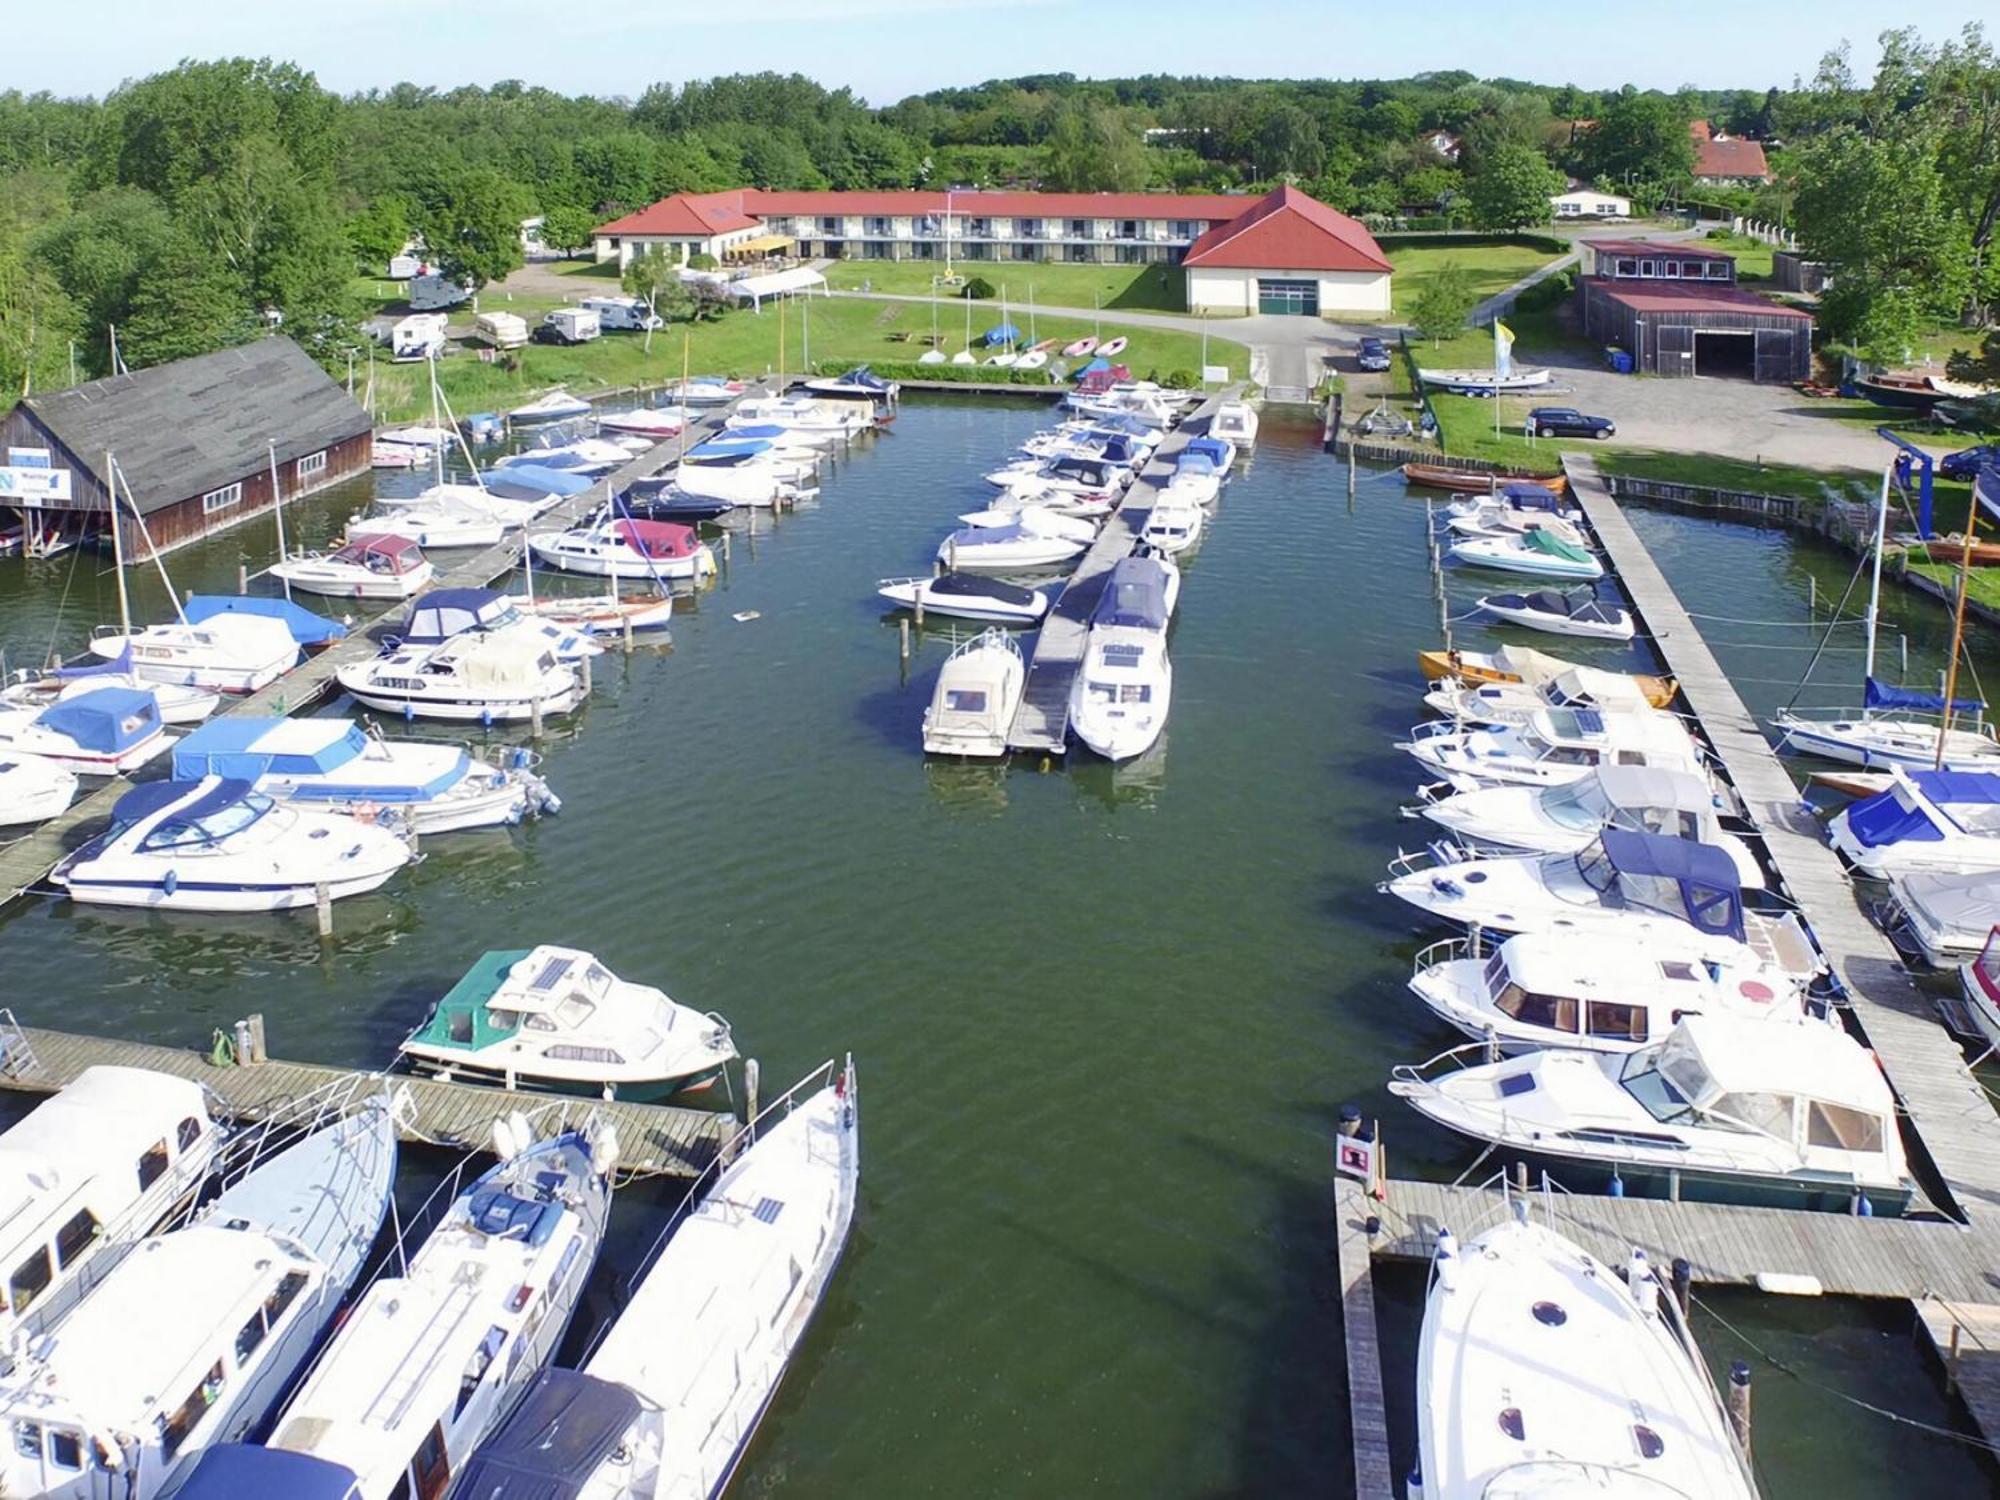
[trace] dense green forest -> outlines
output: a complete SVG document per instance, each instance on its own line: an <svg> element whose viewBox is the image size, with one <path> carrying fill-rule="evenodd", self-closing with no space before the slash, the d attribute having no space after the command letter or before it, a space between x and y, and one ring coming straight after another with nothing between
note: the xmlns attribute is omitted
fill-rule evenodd
<svg viewBox="0 0 2000 1500"><path fill-rule="evenodd" d="M1095 81L1050 74L933 92L881 108L799 76L736 76L650 88L635 100L569 97L513 81L441 92L409 85L341 98L292 64L238 59L186 63L93 100L0 92L0 390L7 397L107 372L114 351L134 367L248 338L275 319L333 368L356 343L354 281L418 235L444 269L483 285L519 265L518 221L540 212L552 245L582 247L592 224L675 191L747 185L834 188L1033 184L1055 189L1250 190L1288 179L1332 205L1376 222L1506 229L1540 222L1566 176L1618 189L1648 207L1692 198L1795 225L1808 250L1842 268L1824 315L1828 334L1883 356L1942 321L1984 322L2000 293L1991 243L2000 209L2000 61L1976 27L1943 44L1892 31L1874 79L1855 79L1844 52L1830 54L1813 79L1757 92L1596 92L1446 71L1387 81L1269 81L1167 76ZM1767 142L1781 181L1756 193L1693 189L1689 120Z"/></svg>

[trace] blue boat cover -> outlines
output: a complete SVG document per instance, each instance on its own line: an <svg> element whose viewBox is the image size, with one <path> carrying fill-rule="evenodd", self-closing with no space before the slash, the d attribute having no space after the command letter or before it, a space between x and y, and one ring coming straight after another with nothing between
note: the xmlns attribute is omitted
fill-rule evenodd
<svg viewBox="0 0 2000 1500"><path fill-rule="evenodd" d="M957 546L977 545L1034 535L1017 521L995 526L966 526L950 533L949 541Z"/></svg>
<svg viewBox="0 0 2000 1500"><path fill-rule="evenodd" d="M1189 439L1182 449L1183 455L1205 455L1220 473L1231 460L1231 446L1226 440L1203 436Z"/></svg>
<svg viewBox="0 0 2000 1500"><path fill-rule="evenodd" d="M73 740L82 750L116 754L140 744L162 731L157 699L147 690L108 686L51 705L39 714L35 722Z"/></svg>
<svg viewBox="0 0 2000 1500"><path fill-rule="evenodd" d="M407 627L400 635L403 641L418 644L431 644L472 629L485 628L514 608L502 593L487 588L447 588L432 590L419 597L412 607Z"/></svg>
<svg viewBox="0 0 2000 1500"><path fill-rule="evenodd" d="M733 428L727 428L705 440L705 444L736 446L759 441L770 443L783 438L788 430L783 425L772 423L760 423Z"/></svg>
<svg viewBox="0 0 2000 1500"><path fill-rule="evenodd" d="M113 810L113 822L130 825L187 798L187 805L180 810L180 821L194 821L241 801L254 791L251 782L238 779L223 779L198 796L190 796L200 784L173 780L142 783L121 796Z"/></svg>
<svg viewBox="0 0 2000 1500"><path fill-rule="evenodd" d="M1176 459L1176 472L1197 475L1215 476L1219 474L1219 470L1214 459L1207 454L1183 450Z"/></svg>
<svg viewBox="0 0 2000 1500"><path fill-rule="evenodd" d="M2000 773L1975 771L1918 771L1907 773L1926 797L1939 804L2000 804Z"/></svg>
<svg viewBox="0 0 2000 1500"><path fill-rule="evenodd" d="M295 800L344 801L361 800L390 803L430 801L456 785L469 770L469 757L462 752L446 770L428 782L387 783L375 778L349 784L332 779L335 772L366 754L367 738L361 727L353 721L231 717L212 720L174 745L173 777L183 783L212 775L254 782L270 775L325 778L291 793ZM317 744L301 743L304 729L321 730ZM293 742L283 750L264 743L275 737ZM273 736L271 730L283 725L293 726L281 736Z"/></svg>
<svg viewBox="0 0 2000 1500"><path fill-rule="evenodd" d="M588 490L596 481L589 476L533 463L509 465L505 470L488 476L485 487L496 493L517 492L524 488L531 494L554 494L567 497Z"/></svg>
<svg viewBox="0 0 2000 1500"><path fill-rule="evenodd" d="M96 676L129 674L132 670L132 656L129 640L117 657L104 660L91 660L80 664L58 667L53 674L56 679L63 681L81 680Z"/></svg>
<svg viewBox="0 0 2000 1500"><path fill-rule="evenodd" d="M1600 840L1604 855L1621 879L1669 881L1677 885L1681 915L1699 930L1744 940L1739 871L1727 852L1717 847L1674 836L1607 828Z"/></svg>
<svg viewBox="0 0 2000 1500"><path fill-rule="evenodd" d="M1108 359L1100 357L1091 360L1075 372L1075 378L1080 379L1087 375L1111 369L1112 365Z"/></svg>
<svg viewBox="0 0 2000 1500"><path fill-rule="evenodd" d="M687 451L683 456L683 461L701 462L707 460L740 461L748 457L768 451L772 444L760 438L749 442L727 443L706 441Z"/></svg>
<svg viewBox="0 0 2000 1500"><path fill-rule="evenodd" d="M1845 810L1848 831L1863 847L1874 848L1901 843L1939 842L1945 834L1923 807L1906 805L1893 786L1887 790L1855 802Z"/></svg>
<svg viewBox="0 0 2000 1500"><path fill-rule="evenodd" d="M1019 341L1022 333L1018 327L1010 323L1003 323L986 331L983 342L990 347Z"/></svg>
<svg viewBox="0 0 2000 1500"><path fill-rule="evenodd" d="M182 612L188 623L197 624L221 614L231 613L256 615L283 620L295 641L302 646L318 645L340 639L348 633L347 626L286 599L251 596L222 596L194 595L189 598Z"/></svg>
<svg viewBox="0 0 2000 1500"><path fill-rule="evenodd" d="M1561 510L1561 499L1545 486L1525 483L1511 483L1501 487L1497 496L1508 508L1530 511L1555 512Z"/></svg>
<svg viewBox="0 0 2000 1500"><path fill-rule="evenodd" d="M219 1444L206 1448L176 1493L190 1500L325 1500L362 1500L357 1474L347 1468L306 1454L247 1444Z"/></svg>
<svg viewBox="0 0 2000 1500"><path fill-rule="evenodd" d="M1092 618L1093 625L1122 626L1158 631L1165 630L1168 619L1166 592L1167 575L1162 565L1154 558L1126 557L1115 564Z"/></svg>
<svg viewBox="0 0 2000 1500"><path fill-rule="evenodd" d="M1899 709L1923 712L1944 712L1943 697L1887 684L1871 677L1866 680L1864 692L1864 707L1868 709ZM1979 700L1953 700L1952 710L1954 714L1976 715L1984 712L1985 705Z"/></svg>
<svg viewBox="0 0 2000 1500"><path fill-rule="evenodd" d="M855 367L843 375L807 384L843 384L862 387L885 395L893 389L894 383L885 378L875 374L870 366L864 364Z"/></svg>
<svg viewBox="0 0 2000 1500"><path fill-rule="evenodd" d="M452 1491L455 1500L575 1500L598 1467L615 1452L642 1410L640 1400L629 1388L567 1369L551 1368L538 1375L509 1419L475 1451Z"/></svg>

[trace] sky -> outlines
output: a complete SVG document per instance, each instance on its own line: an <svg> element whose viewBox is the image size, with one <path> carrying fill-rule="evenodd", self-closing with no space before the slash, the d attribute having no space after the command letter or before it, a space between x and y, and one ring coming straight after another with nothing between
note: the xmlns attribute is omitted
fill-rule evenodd
<svg viewBox="0 0 2000 1500"><path fill-rule="evenodd" d="M651 83L752 71L800 72L882 104L931 89L1046 71L1106 78L1144 73L1365 78L1443 69L1584 86L1767 88L1811 73L1824 50L1850 40L1858 74L1871 72L1883 27L1916 20L1934 41L1975 19L2000 17L1994 0L1930 0L1907 11L1872 0L1677 0L1676 4L1518 5L1486 0L1428 0L1419 8L1344 0L755 0L734 4L664 0L565 6L545 0L263 0L93 0L89 5L23 4L11 8L0 88L95 95L189 57L267 56L299 63L342 94L406 82L443 87L516 78L569 93L635 96Z"/></svg>

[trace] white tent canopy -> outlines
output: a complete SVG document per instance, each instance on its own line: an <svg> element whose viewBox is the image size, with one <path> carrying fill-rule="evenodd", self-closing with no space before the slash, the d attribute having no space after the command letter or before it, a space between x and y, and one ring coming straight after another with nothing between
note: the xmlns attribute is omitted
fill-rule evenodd
<svg viewBox="0 0 2000 1500"><path fill-rule="evenodd" d="M722 289L740 301L747 300L757 309L766 298L794 295L808 295L817 290L822 296L827 294L826 282L821 273L809 267L801 266L779 271L754 275L722 283Z"/></svg>

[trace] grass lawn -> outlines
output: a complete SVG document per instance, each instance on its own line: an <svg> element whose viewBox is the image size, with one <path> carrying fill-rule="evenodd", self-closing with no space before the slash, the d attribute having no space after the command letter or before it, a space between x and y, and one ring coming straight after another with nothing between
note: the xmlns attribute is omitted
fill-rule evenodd
<svg viewBox="0 0 2000 1500"><path fill-rule="evenodd" d="M736 309L715 323L671 326L653 336L650 354L643 336L619 332L575 348L532 345L518 351L518 370L480 359L472 349L457 349L438 366L442 388L457 414L513 406L558 385L585 396L611 389L668 383L681 377L684 333L693 372L758 377L779 367L782 320L784 365L795 372L803 365L800 308L795 304L781 313L769 305L762 314ZM912 362L925 348L920 342L895 342L892 334L929 334L931 310L924 305L815 298L807 309L813 363ZM1132 341L1125 359L1141 377L1200 368L1201 335L1146 328L1121 328L1107 320L1104 334L1122 333ZM422 366L392 366L379 357L374 368L378 414L390 422L428 413L429 399ZM1248 369L1247 349L1210 335L1208 356L1240 379ZM1092 330L1086 320L1036 319L1041 336L1075 339ZM975 307L974 336L998 320L998 306ZM941 309L940 330L951 338L951 309ZM522 312L529 299L517 298L512 309Z"/></svg>
<svg viewBox="0 0 2000 1500"><path fill-rule="evenodd" d="M1529 471L1554 472L1561 447L1576 440L1531 440L1523 432L1527 411L1546 400L1536 395L1485 398L1438 393L1429 398L1439 425L1441 445L1446 455L1481 459ZM1409 347L1419 366L1434 369L1491 368L1494 354L1493 332L1488 326L1437 342L1413 338ZM1515 336L1514 354L1518 364L1533 365L1549 347L1575 342L1552 309L1514 313L1505 321Z"/></svg>
<svg viewBox="0 0 2000 1500"><path fill-rule="evenodd" d="M954 275L981 277L1006 296L1011 313L1022 313L1031 298L1038 305L1087 309L1094 306L1180 313L1185 310L1181 272L1164 264L1128 265L954 261ZM874 292L896 295L953 295L952 289L937 286L933 279L943 274L943 262L842 260L830 264L825 273L829 285L839 290L860 290L866 281ZM991 305L997 310L998 295Z"/></svg>
<svg viewBox="0 0 2000 1500"><path fill-rule="evenodd" d="M1773 259L1777 247L1750 237L1729 232L1713 232L1690 243L1695 248L1728 253L1735 261L1739 280L1769 280L1773 273Z"/></svg>
<svg viewBox="0 0 2000 1500"><path fill-rule="evenodd" d="M1872 501L1878 493L1879 475L1857 470L1817 471L1706 455L1653 450L1607 448L1598 454L1598 466L1604 473L1685 485L1795 497L1808 500L1847 500Z"/></svg>
<svg viewBox="0 0 2000 1500"><path fill-rule="evenodd" d="M1497 244L1465 246L1404 246L1387 251L1394 270L1393 289L1393 311L1398 318L1408 317L1409 309L1430 279L1447 263L1455 263L1468 274L1479 298L1501 291L1555 259L1543 251L1520 245Z"/></svg>
<svg viewBox="0 0 2000 1500"><path fill-rule="evenodd" d="M1967 596L1973 603L1995 610L2000 610L2000 568L1974 566L1968 575ZM1954 598L1957 585L1957 563L1950 563L1910 561L1906 571L1922 575L1943 586L1949 595Z"/></svg>

